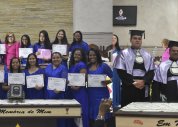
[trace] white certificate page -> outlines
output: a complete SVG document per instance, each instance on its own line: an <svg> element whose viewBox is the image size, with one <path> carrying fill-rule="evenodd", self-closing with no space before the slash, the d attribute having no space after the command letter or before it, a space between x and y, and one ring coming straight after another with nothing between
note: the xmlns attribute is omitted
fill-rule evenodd
<svg viewBox="0 0 178 127"><path fill-rule="evenodd" d="M4 70L0 70L0 83L4 83Z"/></svg>
<svg viewBox="0 0 178 127"><path fill-rule="evenodd" d="M67 55L67 45L53 44L52 47L52 52L60 52L62 56L63 55Z"/></svg>
<svg viewBox="0 0 178 127"><path fill-rule="evenodd" d="M20 84L25 85L25 73L8 73L8 85L13 84Z"/></svg>
<svg viewBox="0 0 178 127"><path fill-rule="evenodd" d="M105 81L106 79L106 75L98 74L100 75L88 74L88 87L104 87L106 86L102 85L101 81Z"/></svg>
<svg viewBox="0 0 178 127"><path fill-rule="evenodd" d="M58 78L48 77L48 88L47 86L48 90L52 90L65 91L66 83L66 79L64 78Z"/></svg>
<svg viewBox="0 0 178 127"><path fill-rule="evenodd" d="M27 88L35 88L35 86L43 87L44 85L44 78L43 74L38 74L40 75L34 75L26 76Z"/></svg>
<svg viewBox="0 0 178 127"><path fill-rule="evenodd" d="M69 82L68 86L85 86L85 73L68 73L68 78Z"/></svg>
<svg viewBox="0 0 178 127"><path fill-rule="evenodd" d="M29 54L33 53L33 48L19 48L19 57L27 58Z"/></svg>
<svg viewBox="0 0 178 127"><path fill-rule="evenodd" d="M0 44L0 54L6 54L6 51L5 44Z"/></svg>

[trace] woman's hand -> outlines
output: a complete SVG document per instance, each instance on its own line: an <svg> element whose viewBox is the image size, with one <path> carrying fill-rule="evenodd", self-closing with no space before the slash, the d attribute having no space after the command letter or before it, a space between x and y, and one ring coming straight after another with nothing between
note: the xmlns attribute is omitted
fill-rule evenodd
<svg viewBox="0 0 178 127"><path fill-rule="evenodd" d="M74 90L79 90L80 88L80 86L71 86L71 89Z"/></svg>
<svg viewBox="0 0 178 127"><path fill-rule="evenodd" d="M68 56L66 55L64 56L62 56L63 61L64 60L68 60Z"/></svg>
<svg viewBox="0 0 178 127"><path fill-rule="evenodd" d="M35 88L36 90L40 90L44 87L42 86L40 86L36 84Z"/></svg>
<svg viewBox="0 0 178 127"><path fill-rule="evenodd" d="M9 91L10 89L10 85L4 84L2 84L2 89L5 91Z"/></svg>
<svg viewBox="0 0 178 127"><path fill-rule="evenodd" d="M38 55L42 54L39 52L34 53L37 55Z"/></svg>
<svg viewBox="0 0 178 127"><path fill-rule="evenodd" d="M112 82L109 80L104 80L106 81L101 81L101 84L104 86L106 86Z"/></svg>
<svg viewBox="0 0 178 127"><path fill-rule="evenodd" d="M58 94L62 91L55 89L54 89L54 91L57 95Z"/></svg>

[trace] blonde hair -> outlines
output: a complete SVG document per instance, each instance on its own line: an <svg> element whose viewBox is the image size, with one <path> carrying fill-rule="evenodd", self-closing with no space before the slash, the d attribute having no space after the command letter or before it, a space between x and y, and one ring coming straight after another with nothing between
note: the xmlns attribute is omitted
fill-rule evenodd
<svg viewBox="0 0 178 127"><path fill-rule="evenodd" d="M167 39L163 39L161 43L165 46L168 47L169 43L169 40Z"/></svg>

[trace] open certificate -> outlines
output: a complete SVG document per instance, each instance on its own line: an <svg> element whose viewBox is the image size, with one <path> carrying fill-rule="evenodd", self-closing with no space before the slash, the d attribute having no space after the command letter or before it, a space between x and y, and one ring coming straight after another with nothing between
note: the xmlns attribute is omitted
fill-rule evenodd
<svg viewBox="0 0 178 127"><path fill-rule="evenodd" d="M38 74L40 75L34 75L26 76L27 88L35 88L36 86L43 87L44 85L44 78L43 74Z"/></svg>
<svg viewBox="0 0 178 127"><path fill-rule="evenodd" d="M0 70L0 83L4 83L4 70Z"/></svg>
<svg viewBox="0 0 178 127"><path fill-rule="evenodd" d="M67 55L67 45L53 44L52 47L52 52L60 52L62 56L63 55Z"/></svg>
<svg viewBox="0 0 178 127"><path fill-rule="evenodd" d="M33 53L33 48L19 48L19 57L27 58L29 54Z"/></svg>
<svg viewBox="0 0 178 127"><path fill-rule="evenodd" d="M6 49L5 44L0 44L0 54L6 54Z"/></svg>
<svg viewBox="0 0 178 127"><path fill-rule="evenodd" d="M68 73L68 78L69 82L68 86L85 86L85 73Z"/></svg>
<svg viewBox="0 0 178 127"><path fill-rule="evenodd" d="M106 87L100 83L102 82L100 81L105 81L106 79L106 75L99 74L97 75L92 74L88 74L88 87Z"/></svg>
<svg viewBox="0 0 178 127"><path fill-rule="evenodd" d="M8 73L8 85L13 84L20 84L25 85L25 73Z"/></svg>
<svg viewBox="0 0 178 127"><path fill-rule="evenodd" d="M56 90L54 89L61 91L65 91L66 83L66 79L64 78L58 78L48 77L48 88L47 86L48 90Z"/></svg>
<svg viewBox="0 0 178 127"><path fill-rule="evenodd" d="M43 59L43 58L47 59L51 59L51 50L47 49L38 49L38 52L40 52L40 55L37 55L37 58Z"/></svg>

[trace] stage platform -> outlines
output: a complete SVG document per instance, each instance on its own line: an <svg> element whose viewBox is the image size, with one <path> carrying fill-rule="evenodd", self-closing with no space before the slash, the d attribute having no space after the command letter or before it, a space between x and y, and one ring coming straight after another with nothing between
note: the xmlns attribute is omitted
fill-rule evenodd
<svg viewBox="0 0 178 127"><path fill-rule="evenodd" d="M177 127L178 125L178 103L159 103L141 102L134 102L122 108L115 112L116 120L116 127Z"/></svg>

